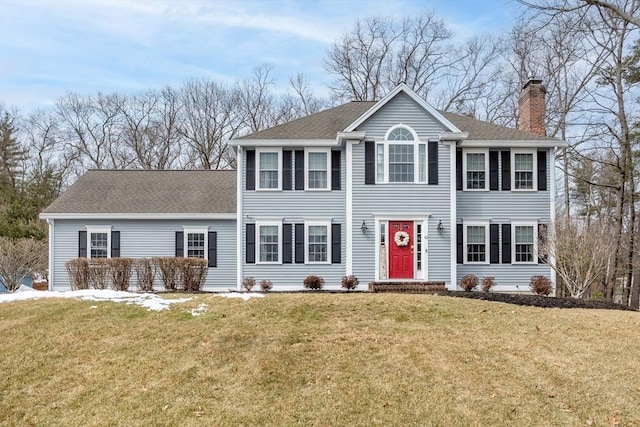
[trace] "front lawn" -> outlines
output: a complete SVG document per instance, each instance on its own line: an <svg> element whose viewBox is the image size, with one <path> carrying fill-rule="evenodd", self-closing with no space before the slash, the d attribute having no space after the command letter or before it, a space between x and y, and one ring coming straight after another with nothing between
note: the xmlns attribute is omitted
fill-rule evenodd
<svg viewBox="0 0 640 427"><path fill-rule="evenodd" d="M154 312L138 306L105 302L53 299L0 303L2 374L0 382L0 425L187 425L504 425L640 425L640 313L611 310L549 309L429 295L361 294L269 294L265 298L246 301L196 294L191 301L171 305L169 310Z"/></svg>

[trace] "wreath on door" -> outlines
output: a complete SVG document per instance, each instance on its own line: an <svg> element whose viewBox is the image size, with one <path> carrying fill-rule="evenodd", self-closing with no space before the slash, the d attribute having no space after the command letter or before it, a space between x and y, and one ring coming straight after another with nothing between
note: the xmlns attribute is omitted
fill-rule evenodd
<svg viewBox="0 0 640 427"><path fill-rule="evenodd" d="M397 231L394 236L394 240L395 244L399 247L404 247L408 245L409 241L410 238L408 233L403 231Z"/></svg>

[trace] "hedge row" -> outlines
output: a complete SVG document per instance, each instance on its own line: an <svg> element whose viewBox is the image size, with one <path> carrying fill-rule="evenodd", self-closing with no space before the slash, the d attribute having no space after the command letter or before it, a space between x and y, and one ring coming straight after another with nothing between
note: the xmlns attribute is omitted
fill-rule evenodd
<svg viewBox="0 0 640 427"><path fill-rule="evenodd" d="M161 257L147 259L116 258L104 259L96 259L78 258L67 261L65 265L69 276L72 290L85 289L105 289L109 288L122 291L129 290L131 273L135 271L139 291L150 292L154 291L155 280L158 276L166 291L180 291L193 292L201 290L207 274L207 261L199 258Z"/></svg>

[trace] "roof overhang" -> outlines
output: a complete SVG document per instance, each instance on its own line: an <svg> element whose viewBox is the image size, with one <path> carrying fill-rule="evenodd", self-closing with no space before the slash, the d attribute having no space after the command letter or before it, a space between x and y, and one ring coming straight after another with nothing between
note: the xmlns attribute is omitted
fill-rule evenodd
<svg viewBox="0 0 640 427"><path fill-rule="evenodd" d="M112 219L129 220L183 220L187 219L194 220L223 220L236 219L236 213L46 213L44 212L39 215L41 219L47 220L52 219L89 219L108 220Z"/></svg>
<svg viewBox="0 0 640 427"><path fill-rule="evenodd" d="M398 94L403 91L406 94L439 122L449 131L453 133L461 133L461 130L448 120L441 114L418 95L404 83L401 83L368 110L354 122L345 129L345 132L349 132L353 131L373 115Z"/></svg>
<svg viewBox="0 0 640 427"><path fill-rule="evenodd" d="M553 140L548 140L467 140L463 141L458 145L461 147L478 148L495 147L518 148L520 147L525 148L546 148L567 147L568 145L566 141L558 140Z"/></svg>
<svg viewBox="0 0 640 427"><path fill-rule="evenodd" d="M337 139L338 144L340 144L345 141L358 141L358 142L362 141L365 137L366 133L362 131L358 132L354 131L355 132L339 132L338 131L336 141Z"/></svg>
<svg viewBox="0 0 640 427"><path fill-rule="evenodd" d="M468 137L468 133L466 132L447 132L439 134L439 140L445 142L449 141L453 141L458 142L463 141Z"/></svg>
<svg viewBox="0 0 640 427"><path fill-rule="evenodd" d="M340 144L340 141L333 139L236 139L230 141L229 145L233 147L238 146L268 147L272 147L276 146L281 147L295 147L302 146L317 147L336 146Z"/></svg>

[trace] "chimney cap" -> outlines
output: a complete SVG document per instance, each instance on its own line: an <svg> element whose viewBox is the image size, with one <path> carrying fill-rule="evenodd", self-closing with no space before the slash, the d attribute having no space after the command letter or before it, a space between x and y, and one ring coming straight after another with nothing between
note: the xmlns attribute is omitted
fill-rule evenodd
<svg viewBox="0 0 640 427"><path fill-rule="evenodd" d="M523 90L527 88L528 86L533 85L542 85L542 81L541 79L537 79L532 75L531 74L528 78L527 82L524 84L523 89Z"/></svg>

